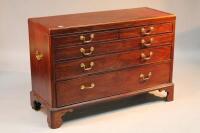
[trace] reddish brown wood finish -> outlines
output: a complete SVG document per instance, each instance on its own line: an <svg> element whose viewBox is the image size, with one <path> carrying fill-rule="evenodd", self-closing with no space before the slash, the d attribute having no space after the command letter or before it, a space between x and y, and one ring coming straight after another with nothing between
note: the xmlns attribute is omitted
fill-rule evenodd
<svg viewBox="0 0 200 133"><path fill-rule="evenodd" d="M166 92L167 92L167 99L165 100L169 101L169 102L174 100L174 86L172 86L168 88Z"/></svg>
<svg viewBox="0 0 200 133"><path fill-rule="evenodd" d="M151 38L153 38L153 41L149 47L162 46L160 45L172 44L174 39L173 34L164 34L160 35L153 35L144 37L140 37L129 39L122 39L117 41L98 43L94 43L84 44L77 46L65 47L57 48L55 51L55 60L57 61L61 61L73 59L83 58L90 57L94 56L107 54L114 53L118 52L131 50L145 48L147 48L142 45L141 41L144 39L147 43L149 43ZM80 51L81 48L83 48L87 51L85 52L90 52L90 48L93 47L95 48L91 55L89 56L84 56Z"/></svg>
<svg viewBox="0 0 200 133"><path fill-rule="evenodd" d="M32 90L38 94L39 96L43 97L43 101L44 100L50 105L48 106L53 106L52 93L53 85L52 81L53 71L51 71L52 67L52 63L51 56L52 58L51 51L51 44L49 41L49 36L43 32L42 31L39 27L38 29L38 25L29 20L29 33L30 51L30 57L31 67L32 85ZM43 59L39 61L37 61L36 56L36 51L38 51L44 55Z"/></svg>
<svg viewBox="0 0 200 133"><path fill-rule="evenodd" d="M132 27L144 25L156 24L166 22L170 22L174 20L175 20L175 15L168 13L145 7L141 8L137 8L129 9L118 10L108 11L94 12L86 13L74 14L66 15L54 16L35 18L30 19L35 23L38 23L41 29L45 32L52 35L59 34L70 34L73 32L89 32L93 31L109 29L113 29L127 27ZM63 27L58 27L61 26Z"/></svg>
<svg viewBox="0 0 200 133"><path fill-rule="evenodd" d="M172 81L174 50L175 22L176 17L171 14L148 8L137 8L135 9L129 9L88 13L75 14L36 18L32 18L28 20L29 28L30 56L31 64L32 87L31 96L31 105L33 109L38 110L42 107L47 113L47 120L50 128L59 128L63 121L62 117L67 113L82 107L124 98L154 90L165 90L167 93L166 101L172 101L174 94L174 86ZM86 63L93 61L95 64L91 71L86 72L80 67L80 63ZM150 60L143 62L141 60L141 52L148 56L152 50L153 54ZM91 47L95 47L90 56L85 56L80 52L80 48L84 48L88 54ZM90 40L90 34L94 34L94 38L90 42L84 43L80 36L85 36L86 40ZM150 45L147 47L142 46L142 40L145 40L145 44ZM93 89L86 89L82 86L80 90L82 84ZM141 82L141 78L148 80L145 82ZM148 33L144 37L144 31ZM89 86L94 82L95 86ZM140 74L144 74L143 78Z"/></svg>
<svg viewBox="0 0 200 133"><path fill-rule="evenodd" d="M156 85L160 84L169 83L169 79L170 79L169 75L170 69L170 63L165 63L163 64L159 64L147 65L140 67L135 67L134 69L130 68L123 70L122 70L115 72L115 71L108 73L89 76L85 76L80 78L75 79L66 81L61 81L56 83L57 99L57 107L73 104L87 101L97 99L114 95L118 95L124 93L135 91L146 88L149 88ZM147 76L149 72L152 72L152 76L146 81L142 81L141 77L140 79L140 74L145 74L143 75ZM90 86L91 84L92 83L96 84L94 88L82 90L80 89L81 85Z"/></svg>
<svg viewBox="0 0 200 133"><path fill-rule="evenodd" d="M74 78L86 75L91 74L106 72L122 69L138 65L142 65L152 63L170 60L171 58L171 46L165 46L161 47L151 48L146 49L129 51L125 52L117 53L110 55L104 55L96 57L93 57L85 59L85 58L78 60L68 61L64 63L63 62L56 64L56 80L61 80ZM90 67L90 62L94 62L95 64L92 68L92 69L87 71L80 67L80 64L83 63L87 66L85 67ZM143 53L147 56L147 59L149 57L151 52L153 53L149 60L145 61L141 56L142 52Z"/></svg>
<svg viewBox="0 0 200 133"><path fill-rule="evenodd" d="M93 38L92 42L99 42L104 41L115 40L119 38L118 30L110 30L112 31L97 32L85 33L72 35L62 36L56 36L52 38L52 42L55 47L67 46L74 45L83 44L83 42L84 41L80 40L80 36L82 36L86 37L86 40L90 40L90 35L93 34L94 34L94 40Z"/></svg>
<svg viewBox="0 0 200 133"><path fill-rule="evenodd" d="M140 27L128 28L120 30L120 38L128 38L133 37L146 36L141 33L141 29L143 28L147 30L149 30L150 27L153 27L154 28L151 33L151 35L158 34L167 33L171 33L173 30L173 24L171 23L163 23L161 24L151 25Z"/></svg>

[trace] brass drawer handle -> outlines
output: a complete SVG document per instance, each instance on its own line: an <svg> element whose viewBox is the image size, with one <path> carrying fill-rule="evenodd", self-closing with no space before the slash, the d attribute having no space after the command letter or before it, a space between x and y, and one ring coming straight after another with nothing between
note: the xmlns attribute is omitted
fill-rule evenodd
<svg viewBox="0 0 200 133"><path fill-rule="evenodd" d="M91 55L94 51L94 47L90 47L90 52L87 53L85 49L84 48L80 48L80 52L85 56L87 56Z"/></svg>
<svg viewBox="0 0 200 133"><path fill-rule="evenodd" d="M93 63L95 62L90 62L89 66L90 65L89 67L85 67L87 66L83 63L80 64L80 67L84 69L86 71L88 71L92 69L95 64Z"/></svg>
<svg viewBox="0 0 200 133"><path fill-rule="evenodd" d="M147 76L144 75L146 74L140 74L140 77L141 81L147 81L151 78L152 74L152 72L149 72Z"/></svg>
<svg viewBox="0 0 200 133"><path fill-rule="evenodd" d="M142 47L150 47L154 40L154 38L150 38L149 42L148 42L144 39L141 40Z"/></svg>
<svg viewBox="0 0 200 133"><path fill-rule="evenodd" d="M145 53L141 53L141 60L143 61L147 61L151 59L153 55L153 54L152 50L149 54L149 56L145 55Z"/></svg>
<svg viewBox="0 0 200 133"><path fill-rule="evenodd" d="M148 35L152 34L153 30L154 32L154 27L152 26L147 29L148 28L142 28L141 31L143 35Z"/></svg>
<svg viewBox="0 0 200 133"><path fill-rule="evenodd" d="M92 42L92 41L94 38L94 34L90 34L90 39L88 40L86 40L86 37L82 35L80 36L80 40L84 42L82 43L88 43Z"/></svg>
<svg viewBox="0 0 200 133"><path fill-rule="evenodd" d="M38 61L41 60L42 60L43 56L43 54L37 50L35 54L35 56Z"/></svg>
<svg viewBox="0 0 200 133"><path fill-rule="evenodd" d="M95 84L93 83L92 82L90 86L81 85L80 88L82 90L87 89L91 89L95 87Z"/></svg>

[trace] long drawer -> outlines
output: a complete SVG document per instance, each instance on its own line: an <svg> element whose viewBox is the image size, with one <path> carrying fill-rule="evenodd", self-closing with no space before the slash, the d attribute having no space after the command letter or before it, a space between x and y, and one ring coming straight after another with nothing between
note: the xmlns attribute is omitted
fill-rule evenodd
<svg viewBox="0 0 200 133"><path fill-rule="evenodd" d="M154 35L149 36L134 38L128 39L124 39L119 41L109 42L99 43L95 43L91 44L91 43L83 45L67 47L63 48L64 47L55 49L55 59L56 61L60 61L72 59L76 59L81 58L94 56L99 55L112 53L117 52L130 50L134 49L138 49L150 47L159 46L172 43L174 37L172 33L168 33L170 34Z"/></svg>
<svg viewBox="0 0 200 133"><path fill-rule="evenodd" d="M82 102L111 96L143 89L166 83L169 83L170 79L170 76L171 62L167 62L160 64L160 63L142 66L143 67L135 67L118 71L102 74L87 76L80 78L69 80L56 82L56 88L57 106L59 107L63 106Z"/></svg>
<svg viewBox="0 0 200 133"><path fill-rule="evenodd" d="M165 46L153 48L149 48L140 50L135 50L113 54L100 56L96 57L87 58L71 61L66 62L64 63L60 63L56 64L56 80L61 80L74 78L85 75L89 74L102 72L120 69L137 65L142 65L142 64L158 62L171 59L171 45L167 46Z"/></svg>

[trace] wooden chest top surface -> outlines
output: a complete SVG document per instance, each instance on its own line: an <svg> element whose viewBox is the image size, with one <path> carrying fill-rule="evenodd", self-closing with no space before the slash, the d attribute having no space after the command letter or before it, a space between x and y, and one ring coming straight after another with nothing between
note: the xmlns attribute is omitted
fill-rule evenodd
<svg viewBox="0 0 200 133"><path fill-rule="evenodd" d="M153 20L164 18L166 19L169 18L175 18L175 15L168 13L149 8L145 7L140 8L126 9L107 11L91 12L87 13L71 14L67 15L51 16L35 18L31 18L28 20L39 25L46 31L51 35L51 31L57 31L55 30L74 28L92 26L103 25L107 25L123 23L140 21Z"/></svg>

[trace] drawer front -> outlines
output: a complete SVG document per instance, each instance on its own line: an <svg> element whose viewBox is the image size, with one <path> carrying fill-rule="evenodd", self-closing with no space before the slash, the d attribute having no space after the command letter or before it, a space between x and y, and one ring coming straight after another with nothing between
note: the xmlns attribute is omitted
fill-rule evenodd
<svg viewBox="0 0 200 133"><path fill-rule="evenodd" d="M94 42L98 42L111 40L115 40L119 38L119 34L117 30L110 30L112 31L96 32L87 33L71 35L61 36L55 36L52 38L52 42L55 47L70 46L75 45L86 44Z"/></svg>
<svg viewBox="0 0 200 133"><path fill-rule="evenodd" d="M68 47L64 48L57 48L55 51L55 60L58 61L73 59L83 58L84 57L88 57L105 54L117 52L130 50L144 48L158 46L168 44L173 42L173 34L164 34L162 35L155 35L143 37L134 38L130 39L126 39L118 41L106 43L99 43L89 44L77 46Z"/></svg>
<svg viewBox="0 0 200 133"><path fill-rule="evenodd" d="M111 96L125 93L139 90L144 89L158 85L166 83L169 83L170 79L170 73L171 63L167 63L157 64L147 65L140 67L135 67L118 71L103 74L87 76L80 78L65 81L61 81L56 83L57 105L59 107L63 106L82 102Z"/></svg>
<svg viewBox="0 0 200 133"><path fill-rule="evenodd" d="M135 50L108 55L99 56L95 57L87 58L61 63L56 64L56 79L59 80L74 78L85 75L89 74L102 72L120 69L137 65L148 63L158 62L166 60L169 60L171 57L171 46L163 46L161 47L144 49L140 50Z"/></svg>
<svg viewBox="0 0 200 133"><path fill-rule="evenodd" d="M144 36L158 34L165 33L169 33L173 32L173 24L171 23L163 23L165 24L152 25L141 27L133 28L129 28L120 30L120 38L128 38L135 37Z"/></svg>

